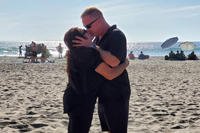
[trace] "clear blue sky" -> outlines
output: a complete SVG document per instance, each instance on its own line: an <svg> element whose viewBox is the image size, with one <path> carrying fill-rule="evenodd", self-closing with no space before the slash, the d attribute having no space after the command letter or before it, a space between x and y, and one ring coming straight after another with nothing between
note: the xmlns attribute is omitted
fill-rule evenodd
<svg viewBox="0 0 200 133"><path fill-rule="evenodd" d="M43 40L62 40L65 32L68 29L73 26L77 26L82 27L80 15L85 8L89 6L95 6L101 9L107 21L111 24L117 24L120 29L125 33L129 42L148 41L163 41L169 37L178 36L180 41L200 41L200 0L0 0L0 41L20 41Z"/></svg>

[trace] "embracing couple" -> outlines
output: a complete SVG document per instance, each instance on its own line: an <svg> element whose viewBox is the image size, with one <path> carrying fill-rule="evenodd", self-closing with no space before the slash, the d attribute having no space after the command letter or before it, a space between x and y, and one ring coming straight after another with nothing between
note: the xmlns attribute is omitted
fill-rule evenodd
<svg viewBox="0 0 200 133"><path fill-rule="evenodd" d="M83 12L81 16L82 22L86 30L76 27L69 29L66 33L64 37L64 41L69 50L67 54L67 62L68 84L63 96L64 112L68 114L69 118L68 129L68 133L88 133L91 125L94 110L96 101L98 98L98 113L100 121L102 131L106 131L110 133L127 133L128 117L129 105L130 91L130 87L128 75L126 68L129 64L128 60L126 58L127 51L126 44L126 38L122 31L121 31L114 25L109 25L104 18L102 12L98 9L94 7L90 7Z"/></svg>

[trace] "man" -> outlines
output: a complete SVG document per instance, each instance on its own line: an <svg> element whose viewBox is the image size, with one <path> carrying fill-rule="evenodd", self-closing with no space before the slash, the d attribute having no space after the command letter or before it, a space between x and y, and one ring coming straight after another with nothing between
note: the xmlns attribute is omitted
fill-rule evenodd
<svg viewBox="0 0 200 133"><path fill-rule="evenodd" d="M115 25L111 26L107 23L103 16L102 12L98 9L94 7L90 7L83 12L81 16L82 22L88 33L92 36L87 38L76 37L75 43L80 44L76 46L96 47L100 54L100 55L104 62L113 67L117 66L125 61L127 52L126 47L126 38L124 34ZM120 76L112 80L106 80L99 94L99 108L98 108L100 120L102 128L102 131L109 131L112 133L127 133L128 115L129 105L130 91L130 87L128 75L126 69ZM93 45L95 41L96 45ZM95 40L94 38L95 35Z"/></svg>

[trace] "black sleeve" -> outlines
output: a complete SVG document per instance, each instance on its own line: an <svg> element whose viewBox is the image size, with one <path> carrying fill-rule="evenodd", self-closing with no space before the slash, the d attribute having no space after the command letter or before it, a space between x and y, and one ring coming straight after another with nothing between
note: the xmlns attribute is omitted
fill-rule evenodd
<svg viewBox="0 0 200 133"><path fill-rule="evenodd" d="M102 60L98 51L92 48L87 48L81 47L83 48L77 48L77 49L73 51L73 61L76 65L77 68L81 67L81 69L92 69L94 70L102 61Z"/></svg>
<svg viewBox="0 0 200 133"><path fill-rule="evenodd" d="M122 62L124 62L124 61L126 57L127 51L126 42L126 38L124 34L120 31L119 30L115 31L115 29L110 36L109 39L109 52L111 52L111 54L115 56Z"/></svg>

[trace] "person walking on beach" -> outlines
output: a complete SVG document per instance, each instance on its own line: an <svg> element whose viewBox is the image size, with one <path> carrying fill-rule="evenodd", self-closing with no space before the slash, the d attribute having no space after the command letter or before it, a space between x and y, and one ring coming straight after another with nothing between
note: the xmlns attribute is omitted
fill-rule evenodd
<svg viewBox="0 0 200 133"><path fill-rule="evenodd" d="M59 44L56 48L59 54L59 59L62 58L63 48L61 43L59 43Z"/></svg>
<svg viewBox="0 0 200 133"><path fill-rule="evenodd" d="M98 8L94 7L90 7L83 12L81 16L82 22L87 31L92 37L88 38L84 38L78 37L72 42L80 44L76 46L95 47L99 52L103 61L112 67L115 67L126 61L127 48L126 45L126 38L123 32L118 29L116 25L109 25L104 18L103 14ZM125 69L121 75L116 78L112 80L106 80L98 94L99 98L98 102L98 110L102 131L109 131L112 133L127 133L128 117L129 107L130 89L130 85L127 71Z"/></svg>
<svg viewBox="0 0 200 133"><path fill-rule="evenodd" d="M22 45L20 45L19 48L19 57L23 56L22 55Z"/></svg>
<svg viewBox="0 0 200 133"><path fill-rule="evenodd" d="M111 68L107 64L103 62L98 51L91 47L73 47L77 44L75 44L71 41L74 40L76 36L86 38L90 35L84 30L79 28L72 28L65 33L64 41L69 50L67 57L67 61L68 83L67 87L64 93L63 99L64 109L64 113L67 113L69 117L68 133L88 133L90 128L94 109L99 89L104 83L105 78L108 80L115 78L121 74L128 65L128 60L121 64L115 67Z"/></svg>

